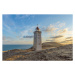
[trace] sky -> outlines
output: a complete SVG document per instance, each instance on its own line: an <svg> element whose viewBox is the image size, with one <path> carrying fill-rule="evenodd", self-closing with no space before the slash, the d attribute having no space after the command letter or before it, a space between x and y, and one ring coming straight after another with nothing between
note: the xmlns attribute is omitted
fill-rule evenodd
<svg viewBox="0 0 75 75"><path fill-rule="evenodd" d="M52 14L3 14L2 17L3 35L3 44L33 44L33 41L34 37L33 39L35 29L36 29L38 23L38 26L40 29L42 33L41 36L42 34L42 43L45 42L53 42L66 43L64 42L68 43L72 42L73 38L72 36L73 28L73 15L71 14L63 14L59 15L55 14L56 15Z"/></svg>

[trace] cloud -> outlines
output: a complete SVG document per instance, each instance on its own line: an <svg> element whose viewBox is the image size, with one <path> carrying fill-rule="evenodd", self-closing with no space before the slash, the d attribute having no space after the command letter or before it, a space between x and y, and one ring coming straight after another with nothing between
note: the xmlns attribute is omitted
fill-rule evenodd
<svg viewBox="0 0 75 75"><path fill-rule="evenodd" d="M26 35L28 35L28 30L23 30L22 32L21 30L21 35L22 37Z"/></svg>
<svg viewBox="0 0 75 75"><path fill-rule="evenodd" d="M3 41L11 41L15 39L9 36L8 37L4 36L3 37Z"/></svg>
<svg viewBox="0 0 75 75"><path fill-rule="evenodd" d="M6 31L10 32L11 31L11 27L6 24L5 23L3 29Z"/></svg>
<svg viewBox="0 0 75 75"><path fill-rule="evenodd" d="M8 33L14 34L15 28L16 30L16 25L14 21L11 16L12 15L3 15L3 29L5 33L6 31L8 35Z"/></svg>
<svg viewBox="0 0 75 75"><path fill-rule="evenodd" d="M3 29L6 33L7 31L7 34L11 34L15 36L16 34L17 33L13 30L15 29L6 24L5 23Z"/></svg>
<svg viewBox="0 0 75 75"><path fill-rule="evenodd" d="M56 42L60 42L65 40L65 37L61 35L57 35L59 36L51 37L52 38L51 41Z"/></svg>
<svg viewBox="0 0 75 75"><path fill-rule="evenodd" d="M34 30L30 30L28 31L32 33L33 31Z"/></svg>
<svg viewBox="0 0 75 75"><path fill-rule="evenodd" d="M46 32L51 33L50 36L53 36L51 38L46 40L47 41L56 42L60 42L65 41L65 37L68 37L69 34L69 37L72 33L72 31L67 30L70 28L66 28L62 29L63 25L64 27L66 23L60 23L59 21L54 24L50 24L48 27L44 26L42 27L42 31ZM48 36L49 36L49 35L48 34Z"/></svg>
<svg viewBox="0 0 75 75"><path fill-rule="evenodd" d="M5 35L4 37L3 35L3 41L7 40L6 39Z"/></svg>
<svg viewBox="0 0 75 75"><path fill-rule="evenodd" d="M11 30L11 29L8 25L4 24L7 30Z"/></svg>
<svg viewBox="0 0 75 75"><path fill-rule="evenodd" d="M33 38L35 36L23 36L23 38Z"/></svg>
<svg viewBox="0 0 75 75"><path fill-rule="evenodd" d="M60 35L59 36L51 37L52 38L60 38L65 36Z"/></svg>
<svg viewBox="0 0 75 75"><path fill-rule="evenodd" d="M25 36L33 36L33 31L34 33L35 26L33 26L29 28L20 32L21 39L22 38Z"/></svg>
<svg viewBox="0 0 75 75"><path fill-rule="evenodd" d="M66 23L60 23L59 20L56 24L56 26L60 27L60 28L66 25Z"/></svg>
<svg viewBox="0 0 75 75"><path fill-rule="evenodd" d="M73 41L73 37L68 37L67 36L66 41Z"/></svg>
<svg viewBox="0 0 75 75"><path fill-rule="evenodd" d="M63 34L67 32L68 30L68 28L63 29L58 31L59 34Z"/></svg>
<svg viewBox="0 0 75 75"><path fill-rule="evenodd" d="M66 29L62 29L58 31L57 30L57 35L64 35L65 36L72 35L72 31L69 31L68 28L64 28Z"/></svg>
<svg viewBox="0 0 75 75"><path fill-rule="evenodd" d="M11 18L11 15L3 15L3 24L9 25L10 26L14 26L12 27L16 28L14 20Z"/></svg>
<svg viewBox="0 0 75 75"><path fill-rule="evenodd" d="M72 44L73 42L73 37L66 37L59 35L60 36L51 37L51 39L49 40L45 40L47 41L54 42L58 42L65 45L66 44Z"/></svg>
<svg viewBox="0 0 75 75"><path fill-rule="evenodd" d="M16 19L24 19L29 17L31 15L26 14L24 15L16 15Z"/></svg>
<svg viewBox="0 0 75 75"><path fill-rule="evenodd" d="M60 35L56 36L50 37L50 39L46 41L49 41L58 42L63 43L61 42L67 43L71 43L73 41L73 37L72 36L68 37L66 37L63 35ZM67 31L64 29L63 33L65 33Z"/></svg>
<svg viewBox="0 0 75 75"><path fill-rule="evenodd" d="M62 23L58 24L59 27L61 27L65 26L65 23Z"/></svg>
<svg viewBox="0 0 75 75"><path fill-rule="evenodd" d="M73 44L73 37L69 37L65 38L65 40L61 42L61 44L65 44L63 45L68 44Z"/></svg>
<svg viewBox="0 0 75 75"><path fill-rule="evenodd" d="M61 22L59 21L57 22L55 23L58 24Z"/></svg>
<svg viewBox="0 0 75 75"><path fill-rule="evenodd" d="M52 32L58 29L59 28L54 27L51 23L46 29L44 27L43 31L48 32Z"/></svg>
<svg viewBox="0 0 75 75"><path fill-rule="evenodd" d="M20 38L20 36L16 36L16 38Z"/></svg>
<svg viewBox="0 0 75 75"><path fill-rule="evenodd" d="M25 39L17 36L17 38L20 40L15 40L14 38L10 37L3 36L3 44L32 44L33 42L33 40L29 39L30 40L25 40Z"/></svg>
<svg viewBox="0 0 75 75"><path fill-rule="evenodd" d="M45 40L49 42L55 42L52 40Z"/></svg>
<svg viewBox="0 0 75 75"><path fill-rule="evenodd" d="M20 40L18 41L4 41L3 44L33 44L33 41L28 41L24 40Z"/></svg>
<svg viewBox="0 0 75 75"><path fill-rule="evenodd" d="M50 24L48 27L44 26L42 27L42 31L47 32L51 32L52 33L58 29L64 26L65 26L66 23L60 23L59 21L54 24ZM65 33L65 30L64 31Z"/></svg>

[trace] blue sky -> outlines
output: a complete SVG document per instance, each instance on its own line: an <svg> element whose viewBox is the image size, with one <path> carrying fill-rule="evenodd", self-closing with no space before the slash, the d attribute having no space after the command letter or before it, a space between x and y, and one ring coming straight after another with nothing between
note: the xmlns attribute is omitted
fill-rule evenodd
<svg viewBox="0 0 75 75"><path fill-rule="evenodd" d="M51 41L55 41L55 42L57 41L57 37L61 36L60 37L61 39L66 39L68 37L72 37L72 33L73 21L72 23L73 19L73 15L69 14L62 15L58 15L50 14L52 15L46 14L32 14L34 15L28 14L21 14L23 15L19 14L13 14L15 15L10 14L12 15L4 14L3 15L3 44L33 44L33 38L24 38L24 36L31 36L35 35L32 33L34 32L36 27L37 27L37 23L38 25L38 26L42 32L42 42L46 42L47 40ZM56 37L55 39L50 37ZM61 40L63 41L65 40Z"/></svg>

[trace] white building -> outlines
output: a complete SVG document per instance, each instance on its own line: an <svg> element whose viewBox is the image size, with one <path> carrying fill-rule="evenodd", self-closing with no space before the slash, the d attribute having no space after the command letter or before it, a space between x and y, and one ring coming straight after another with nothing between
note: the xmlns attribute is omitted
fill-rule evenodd
<svg viewBox="0 0 75 75"><path fill-rule="evenodd" d="M34 50L37 51L42 50L41 37L41 32L39 28L37 26L36 29L34 33Z"/></svg>

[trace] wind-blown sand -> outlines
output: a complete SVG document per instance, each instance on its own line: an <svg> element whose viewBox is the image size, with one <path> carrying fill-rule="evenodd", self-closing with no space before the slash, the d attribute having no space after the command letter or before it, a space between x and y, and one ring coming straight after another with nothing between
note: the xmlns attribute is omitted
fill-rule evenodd
<svg viewBox="0 0 75 75"><path fill-rule="evenodd" d="M69 61L73 60L73 44L65 45L65 46L62 46L60 45L60 47L56 46L56 48L52 48L51 46L50 48L48 47L48 48L46 46L43 45L44 46L43 49L45 48L45 50L41 50L41 51L35 51L33 50L33 47L29 49L26 50L21 50L21 49L8 50L8 51L3 52L3 59L4 61L21 61L22 60L22 61L47 61L48 60L48 61L51 61L51 60L54 61L54 60L61 61L62 60L62 61L67 61L68 60ZM47 48L47 49L46 49Z"/></svg>

